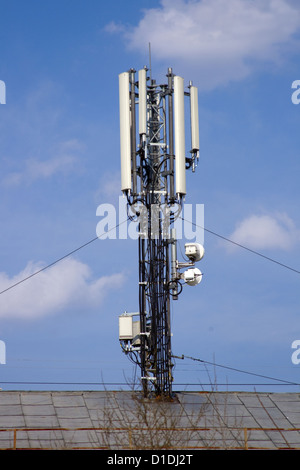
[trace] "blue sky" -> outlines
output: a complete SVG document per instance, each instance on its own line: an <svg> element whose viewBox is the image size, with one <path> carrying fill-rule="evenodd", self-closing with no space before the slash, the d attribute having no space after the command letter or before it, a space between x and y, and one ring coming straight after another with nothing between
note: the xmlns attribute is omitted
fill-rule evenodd
<svg viewBox="0 0 300 470"><path fill-rule="evenodd" d="M187 204L205 204L205 258L200 262L204 280L196 287L186 286L178 301L172 303L173 354L193 357L255 374L250 375L189 360L176 360L174 388L199 389L209 382L228 383L228 389L298 391L299 387L287 386L283 381L300 383L300 365L292 363L292 342L300 338L299 282L300 226L299 201L300 149L300 105L292 103L292 83L300 78L300 5L294 0L236 0L99 2L95 0L1 1L0 78L6 84L6 104L0 104L0 292L97 237L97 207L103 203L117 204L120 193L118 74L133 67L137 70L149 64L148 45L150 41L152 74L159 82L165 82L168 67L199 87L200 161L196 173L187 175ZM6 364L0 364L2 389L72 389L95 388L94 383L123 383L132 378L135 369L118 347L118 314L138 309L137 267L137 243L133 240L95 240L50 268L0 295L0 338L6 344ZM287 266L282 266L228 242L216 235L221 235ZM275 381L258 375L280 379Z"/></svg>

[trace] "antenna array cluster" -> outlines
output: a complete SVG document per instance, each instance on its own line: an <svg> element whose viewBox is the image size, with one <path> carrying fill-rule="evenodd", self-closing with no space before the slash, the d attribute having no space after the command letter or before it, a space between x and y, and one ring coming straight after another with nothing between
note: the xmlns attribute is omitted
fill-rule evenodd
<svg viewBox="0 0 300 470"><path fill-rule="evenodd" d="M193 266L204 256L204 248L196 243L185 244L185 251L188 261L180 263L177 259L177 248L176 231L172 225L181 210L186 192L186 170L191 169L194 173L199 159L198 89L190 83L185 91L183 78L173 74L172 69L168 68L167 83L158 85L155 80L147 76L148 69L145 67L137 72L133 68L119 75L120 146L121 160L121 190L126 198L131 219L139 223L139 311L134 313L125 313L119 317L119 338L123 351L141 368L141 379L145 396L153 392L157 395L171 395L173 382L172 366L170 315L170 300L178 298L184 284L197 285L202 279L201 271ZM185 114L186 96L189 100L190 140L190 151L186 152ZM188 269L182 273L183 267Z"/></svg>

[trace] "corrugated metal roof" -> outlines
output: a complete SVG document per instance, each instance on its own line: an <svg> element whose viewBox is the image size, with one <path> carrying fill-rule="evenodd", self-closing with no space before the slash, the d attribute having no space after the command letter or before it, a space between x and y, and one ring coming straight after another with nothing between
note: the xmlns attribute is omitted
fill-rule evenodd
<svg viewBox="0 0 300 470"><path fill-rule="evenodd" d="M157 400L140 400L137 393L122 391L117 392L109 391L0 391L0 449L16 448L69 449L97 449L101 448L116 449L171 448L198 449L216 448L225 449L300 449L300 395L296 393L215 392L178 392L173 402L161 402Z"/></svg>

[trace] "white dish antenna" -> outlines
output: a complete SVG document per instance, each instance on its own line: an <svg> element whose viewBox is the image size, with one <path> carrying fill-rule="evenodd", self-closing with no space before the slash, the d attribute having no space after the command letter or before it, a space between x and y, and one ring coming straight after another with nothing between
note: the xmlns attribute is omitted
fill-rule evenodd
<svg viewBox="0 0 300 470"><path fill-rule="evenodd" d="M202 279L202 275L201 271L197 268L190 268L183 273L183 278L186 283L191 286L194 286L200 283Z"/></svg>

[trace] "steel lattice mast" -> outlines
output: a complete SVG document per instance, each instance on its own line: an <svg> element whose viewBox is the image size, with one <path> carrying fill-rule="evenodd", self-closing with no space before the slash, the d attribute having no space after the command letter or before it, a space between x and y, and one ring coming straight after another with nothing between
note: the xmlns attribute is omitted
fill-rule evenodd
<svg viewBox="0 0 300 470"><path fill-rule="evenodd" d="M139 311L134 313L125 313L119 317L119 338L123 351L140 367L142 385L145 397L152 393L158 396L172 396L172 362L170 312L170 302L172 298L176 299L182 288L180 281L184 275L179 273L180 268L193 266L196 258L200 259L203 255L203 248L193 244L192 251L199 253L196 257L190 256L191 262L178 264L176 250L176 234L172 225L176 217L180 213L186 191L185 173L187 168L195 169L199 155L198 104L197 90L190 82L189 91L184 92L183 78L173 75L172 69L168 69L167 84L158 85L156 81L147 77L147 68L138 71L138 81L134 68L119 75L121 171L121 189L127 200L129 217L139 223ZM184 95L190 96L192 147L188 158L185 153ZM187 282L193 285L201 281L201 274L199 270L192 270L191 277Z"/></svg>

